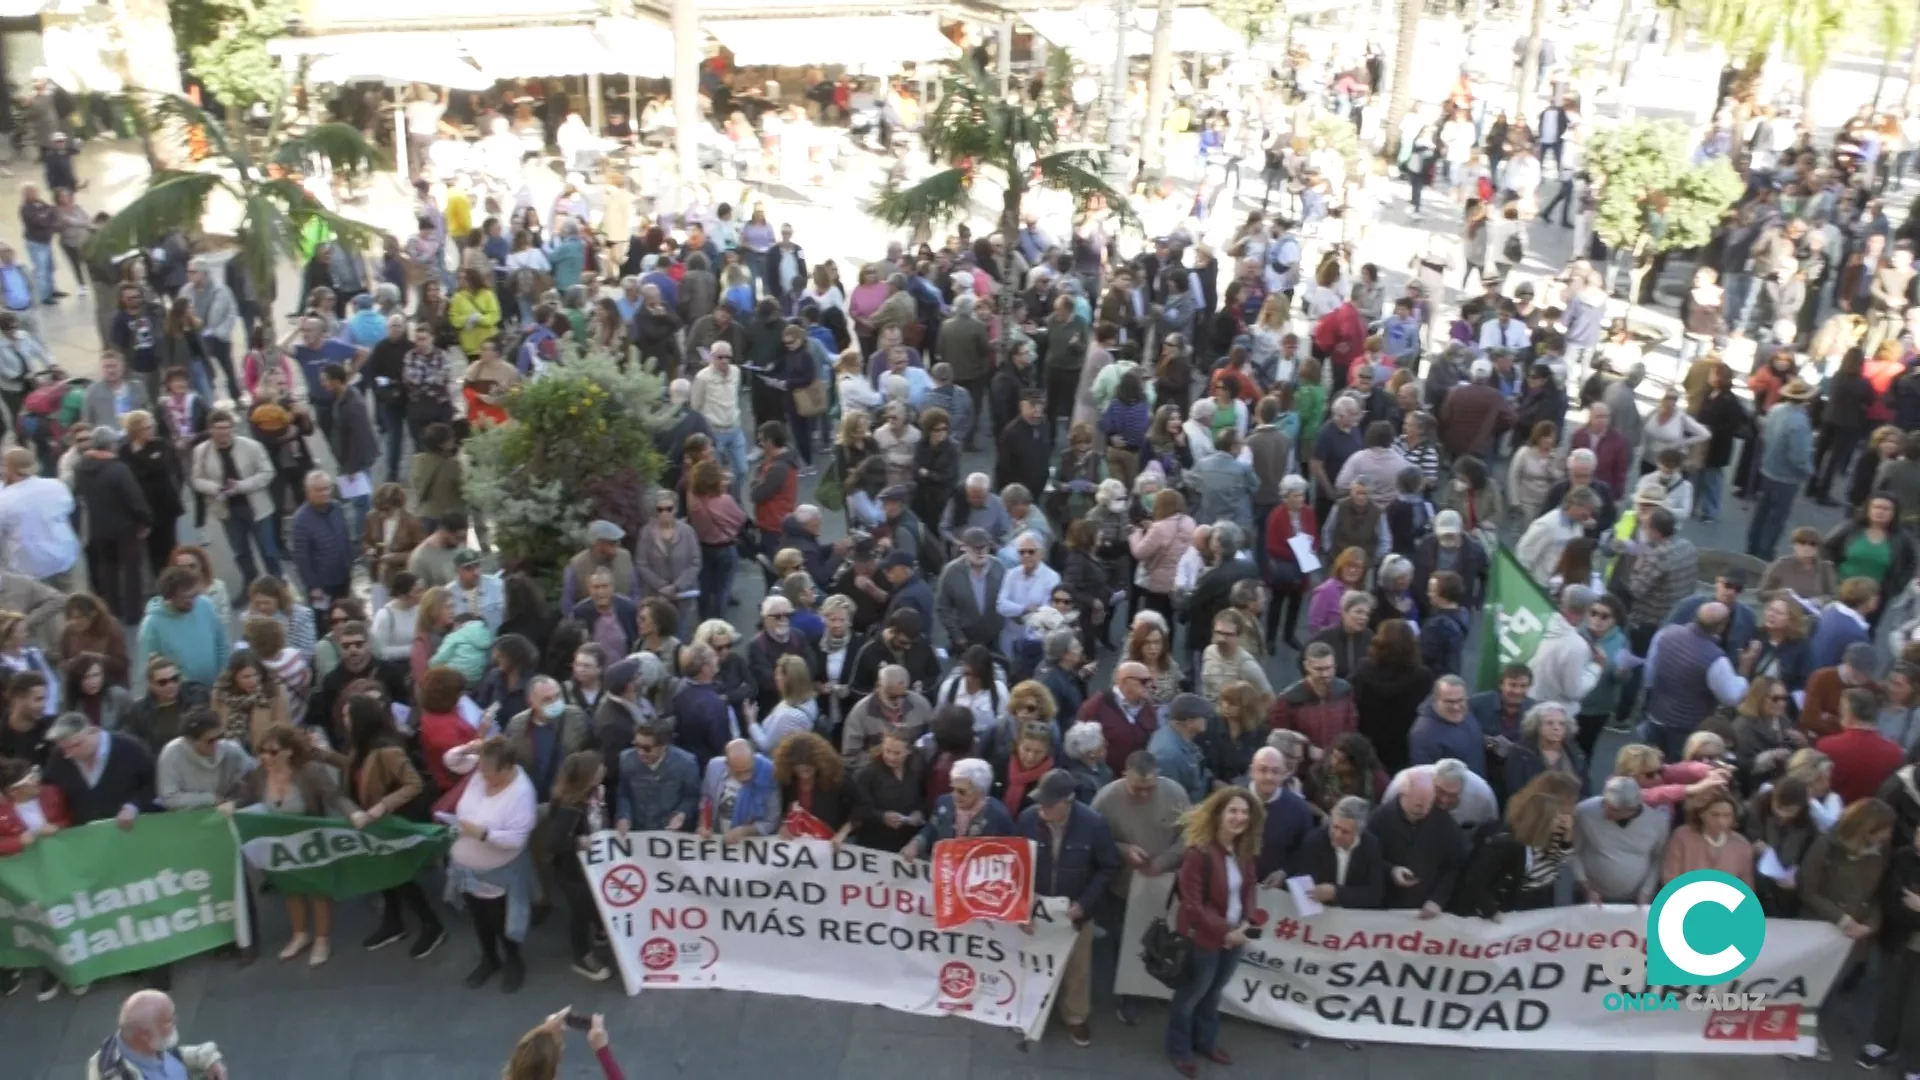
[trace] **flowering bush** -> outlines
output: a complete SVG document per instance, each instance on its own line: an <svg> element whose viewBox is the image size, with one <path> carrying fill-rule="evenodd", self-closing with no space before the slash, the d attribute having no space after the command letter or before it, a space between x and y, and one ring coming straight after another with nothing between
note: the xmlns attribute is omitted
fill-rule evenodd
<svg viewBox="0 0 1920 1080"><path fill-rule="evenodd" d="M661 471L662 461L652 442L654 433L670 425L665 383L656 372L632 364L623 369L613 355L599 351L581 352L569 344L541 376L516 388L505 403L510 423L474 433L464 447L470 463L467 496L489 524L504 567L530 573L545 584L558 580L566 561L585 546L586 524L597 519L612 521L633 534L646 522L644 496Z"/></svg>

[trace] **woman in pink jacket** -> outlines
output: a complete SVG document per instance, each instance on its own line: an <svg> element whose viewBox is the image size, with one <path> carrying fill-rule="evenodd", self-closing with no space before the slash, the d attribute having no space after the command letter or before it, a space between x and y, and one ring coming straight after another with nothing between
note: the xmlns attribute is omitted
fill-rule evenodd
<svg viewBox="0 0 1920 1080"><path fill-rule="evenodd" d="M1704 761L1688 761L1664 765L1661 752L1652 746L1641 744L1631 744L1621 748L1616 757L1615 775L1633 776L1641 786L1643 803L1652 806L1670 807L1683 803L1690 794L1701 794L1714 789L1725 789L1732 775L1730 769L1718 768Z"/></svg>
<svg viewBox="0 0 1920 1080"><path fill-rule="evenodd" d="M1171 626L1174 614L1173 595L1176 572L1182 555L1190 548L1196 522L1185 513L1186 503L1181 493L1171 490L1163 490L1154 495L1152 504L1153 520L1150 525L1136 525L1130 537L1130 549L1136 564L1135 584L1137 595L1133 611L1148 609L1161 613Z"/></svg>

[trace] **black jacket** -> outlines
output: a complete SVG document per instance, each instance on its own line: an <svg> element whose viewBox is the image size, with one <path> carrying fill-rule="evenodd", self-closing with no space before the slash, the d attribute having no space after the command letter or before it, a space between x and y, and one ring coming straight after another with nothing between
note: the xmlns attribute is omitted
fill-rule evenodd
<svg viewBox="0 0 1920 1080"><path fill-rule="evenodd" d="M77 826L115 818L123 807L130 806L139 812L157 811L155 758L147 743L135 736L122 731L101 734L106 740L107 760L99 783L89 786L79 766L60 754L50 755L44 772L45 782L60 792L64 799L73 825Z"/></svg>
<svg viewBox="0 0 1920 1080"><path fill-rule="evenodd" d="M1185 619L1189 627L1188 636L1189 647L1197 652L1210 644L1214 618L1229 606L1229 597L1233 586L1243 580L1255 579L1260 575L1256 562L1235 557L1225 564L1208 569L1198 577L1186 608Z"/></svg>
<svg viewBox="0 0 1920 1080"><path fill-rule="evenodd" d="M309 723L319 722L326 725L330 737L341 737L345 731L333 728L338 701L348 686L365 678L379 683L389 702L407 703L413 699L408 680L408 668L405 663L374 658L369 668L357 673L350 671L344 662L335 665L321 681L315 693L308 713Z"/></svg>
<svg viewBox="0 0 1920 1080"><path fill-rule="evenodd" d="M121 444L119 459L127 464L146 499L151 512L160 521L175 521L183 512L181 493L182 477L178 458L169 442L162 438L156 438L136 452L129 444Z"/></svg>
<svg viewBox="0 0 1920 1080"><path fill-rule="evenodd" d="M1525 845L1515 838L1504 821L1495 820L1482 825L1476 833L1457 887L1446 910L1455 915L1485 918L1517 909L1526 874L1527 857Z"/></svg>
<svg viewBox="0 0 1920 1080"><path fill-rule="evenodd" d="M993 375L989 387L990 418L976 418L976 430L980 430L985 420L986 430L1001 432L1018 417L1020 399L1026 390L1037 387L1038 383L1032 364L1023 372L1010 361Z"/></svg>
<svg viewBox="0 0 1920 1080"><path fill-rule="evenodd" d="M1108 895L1109 886L1120 865L1117 846L1104 819L1090 808L1074 801L1062 833L1061 850L1055 854L1053 828L1040 819L1037 805L1019 813L1015 832L1036 844L1034 863L1034 896L1065 897L1081 907L1084 919L1092 917L1098 904Z"/></svg>
<svg viewBox="0 0 1920 1080"><path fill-rule="evenodd" d="M851 821L858 830L866 820L868 815L865 798L852 774L846 773L837 787L817 786L811 796L811 805L807 810L836 832ZM798 786L790 780L780 788L780 803L782 815L798 803Z"/></svg>
<svg viewBox="0 0 1920 1080"><path fill-rule="evenodd" d="M1017 416L1002 427L998 438L993 483L997 491L1013 483L1019 483L1026 487L1037 505L1044 494L1050 473L1051 449L1051 422L1044 419L1037 423L1029 423Z"/></svg>
<svg viewBox="0 0 1920 1080"><path fill-rule="evenodd" d="M754 695L762 716L768 715L782 700L776 684L775 670L780 660L787 655L798 656L805 662L812 677L818 683L825 678L824 663L818 651L805 635L790 628L786 642L776 641L764 630L754 635L747 646L748 661L755 685Z"/></svg>
<svg viewBox="0 0 1920 1080"><path fill-rule="evenodd" d="M874 634L862 647L852 663L850 672L845 680L856 700L875 691L880 668L887 664L899 664L906 668L911 684L918 684L923 695L931 696L939 684L941 668L929 642L929 631L924 631L904 654L895 651L887 642L882 631Z"/></svg>
<svg viewBox="0 0 1920 1080"><path fill-rule="evenodd" d="M1398 799L1381 804L1370 816L1367 831L1380 842L1380 853L1388 866L1405 867L1415 875L1414 885L1404 887L1388 883L1385 907L1395 909L1414 909L1430 901L1444 910L1450 906L1465 860L1464 839L1448 813L1434 809L1416 823L1408 820Z"/></svg>
<svg viewBox="0 0 1920 1080"><path fill-rule="evenodd" d="M1366 911L1385 907L1386 865L1380 842L1371 832L1363 831L1349 859L1345 885L1336 885L1335 906ZM1288 875L1308 875L1317 883L1335 883L1337 860L1328 829L1323 825L1312 831L1286 865Z"/></svg>
<svg viewBox="0 0 1920 1080"><path fill-rule="evenodd" d="M1753 420L1742 403L1731 392L1717 393L1710 391L1695 418L1711 433L1707 443L1705 465L1711 468L1724 467L1733 462L1733 444L1737 439L1751 438L1753 434Z"/></svg>
<svg viewBox="0 0 1920 1080"><path fill-rule="evenodd" d="M152 508L129 466L118 458L97 458L88 454L75 467L74 485L76 498L85 511L85 537L88 544L132 535L139 529L149 527L153 522Z"/></svg>

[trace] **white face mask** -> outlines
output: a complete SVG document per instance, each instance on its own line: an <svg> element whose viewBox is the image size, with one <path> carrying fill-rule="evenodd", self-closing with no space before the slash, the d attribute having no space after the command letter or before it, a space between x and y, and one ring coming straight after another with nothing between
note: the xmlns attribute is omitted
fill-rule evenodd
<svg viewBox="0 0 1920 1080"><path fill-rule="evenodd" d="M1127 500L1125 496L1121 496L1106 500L1106 505L1110 510L1119 511L1124 509L1127 504Z"/></svg>
<svg viewBox="0 0 1920 1080"><path fill-rule="evenodd" d="M1466 481L1457 479L1452 481L1453 489L1457 492L1465 493L1468 489L1468 485Z"/></svg>

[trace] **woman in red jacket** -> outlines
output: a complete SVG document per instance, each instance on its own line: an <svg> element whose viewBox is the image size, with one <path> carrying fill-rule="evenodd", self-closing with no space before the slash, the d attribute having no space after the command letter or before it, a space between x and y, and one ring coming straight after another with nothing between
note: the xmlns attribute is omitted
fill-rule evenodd
<svg viewBox="0 0 1920 1080"><path fill-rule="evenodd" d="M1309 488L1303 477L1291 475L1282 479L1279 488L1282 501L1271 513L1265 523L1265 542L1268 559L1268 580L1273 596L1266 613L1266 642L1283 641L1297 652L1301 649L1295 634L1310 584L1311 575L1303 571L1290 541L1296 534L1310 540L1308 551L1320 550L1320 526L1308 496ZM1283 605L1285 609L1284 637L1276 637Z"/></svg>
<svg viewBox="0 0 1920 1080"><path fill-rule="evenodd" d="M50 836L72 824L64 800L58 788L41 785L39 770L25 762L0 758L0 786L4 786L4 796L0 796L0 857L19 855L39 839ZM23 979L22 971L0 969L0 996L7 996L17 991ZM60 984L52 970L44 970L37 996L43 1002L57 996Z"/></svg>
<svg viewBox="0 0 1920 1080"><path fill-rule="evenodd" d="M1221 788L1190 813L1186 827L1187 850L1179 867L1177 933L1193 942L1191 978L1171 1000L1164 1048L1175 1069L1187 1078L1197 1076L1196 1054L1223 1066L1232 1064L1232 1057L1217 1045L1220 995L1236 970L1252 925L1264 921L1256 909L1257 887L1256 861L1264 828L1264 807L1244 788Z"/></svg>
<svg viewBox="0 0 1920 1080"><path fill-rule="evenodd" d="M475 727L460 715L459 705L466 688L465 677L458 671L449 667L435 667L427 670L418 687L418 729L421 750L437 792L444 794L452 789L457 780L442 761L447 750L466 744L478 736Z"/></svg>

